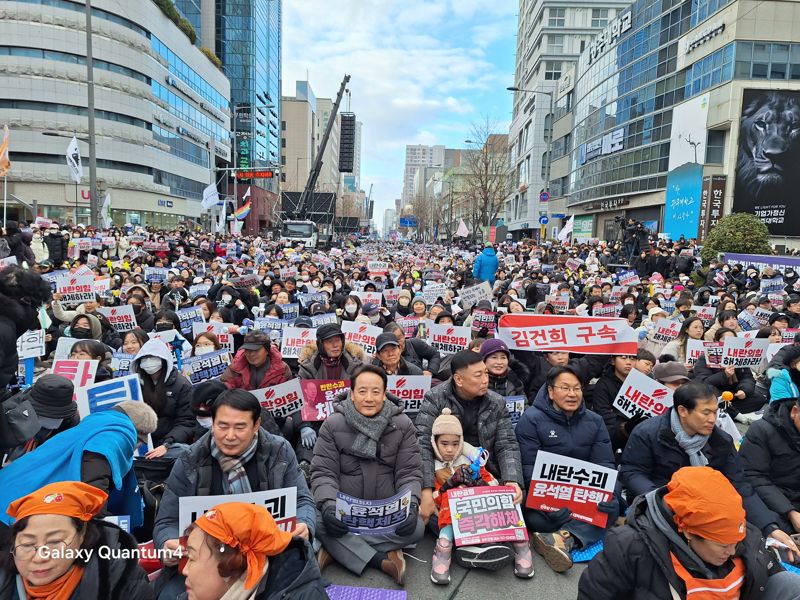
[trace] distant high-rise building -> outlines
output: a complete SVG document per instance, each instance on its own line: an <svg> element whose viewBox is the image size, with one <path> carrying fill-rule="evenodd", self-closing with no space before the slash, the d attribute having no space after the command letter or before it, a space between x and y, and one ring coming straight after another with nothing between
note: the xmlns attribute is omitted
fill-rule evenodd
<svg viewBox="0 0 800 600"><path fill-rule="evenodd" d="M407 145L406 149L403 192L402 199L402 204L404 205L413 203L414 191L414 183L417 170L421 167L431 167L435 165L440 166L444 163L445 157L445 147L442 145L428 146L424 145Z"/></svg>

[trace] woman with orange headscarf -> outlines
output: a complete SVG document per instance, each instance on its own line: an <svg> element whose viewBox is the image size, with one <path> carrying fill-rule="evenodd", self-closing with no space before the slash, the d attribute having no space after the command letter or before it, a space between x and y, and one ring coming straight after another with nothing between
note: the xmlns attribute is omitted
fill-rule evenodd
<svg viewBox="0 0 800 600"><path fill-rule="evenodd" d="M592 560L580 579L578 600L677 600L687 598L694 600L800 600L800 576L785 571L777 557L765 545L760 530L746 522L741 497L726 477L710 467L690 466L678 470L667 485L636 498L630 508L625 526L610 530L605 540L604 550Z"/></svg>
<svg viewBox="0 0 800 600"><path fill-rule="evenodd" d="M186 594L179 596L179 600L270 600L280 598L291 598L295 600L319 600L328 598L313 551L309 542L301 538L293 538L291 533L280 531L268 510L262 506L233 502L218 505L196 520L187 530L186 548L188 559L182 571L186 578Z"/></svg>
<svg viewBox="0 0 800 600"><path fill-rule="evenodd" d="M82 482L67 481L52 483L11 503L6 511L15 521L11 528L8 554L4 553L0 571L0 597L4 600L96 600L103 599L150 600L155 597L145 573L138 564L137 545L133 538L115 525L93 518L102 510L107 498L106 492Z"/></svg>

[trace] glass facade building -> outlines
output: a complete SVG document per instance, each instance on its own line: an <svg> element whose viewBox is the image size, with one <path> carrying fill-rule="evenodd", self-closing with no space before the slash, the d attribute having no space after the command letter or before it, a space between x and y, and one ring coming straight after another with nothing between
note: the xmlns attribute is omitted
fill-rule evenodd
<svg viewBox="0 0 800 600"><path fill-rule="evenodd" d="M619 23L612 22L600 42L592 45L582 55L577 66L574 90L557 101L556 119L571 111L574 119L572 132L553 141L553 159L570 156L569 174L550 183L553 196L566 196L569 206L664 190L666 187L674 106L717 86L736 80L800 81L800 43L734 40L683 68L679 68L679 39L736 0L638 0L618 16Z"/></svg>
<svg viewBox="0 0 800 600"><path fill-rule="evenodd" d="M266 166L280 164L280 150L281 44L282 0L217 0L215 20L216 28L216 52L222 61L224 71L231 82L231 99L236 135L235 151L237 166L245 168Z"/></svg>

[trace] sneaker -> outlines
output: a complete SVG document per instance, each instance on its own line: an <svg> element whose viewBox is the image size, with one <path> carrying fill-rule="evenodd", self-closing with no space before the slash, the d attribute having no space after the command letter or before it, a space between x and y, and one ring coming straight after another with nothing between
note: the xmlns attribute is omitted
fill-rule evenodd
<svg viewBox="0 0 800 600"><path fill-rule="evenodd" d="M514 575L520 578L532 578L534 575L534 568L533 564L532 553L528 542L514 542L512 546L514 553Z"/></svg>
<svg viewBox="0 0 800 600"><path fill-rule="evenodd" d="M406 569L406 564L402 550L392 550L387 553L387 559L382 561L381 568L382 571L394 579L394 580L399 586L403 586Z"/></svg>
<svg viewBox="0 0 800 600"><path fill-rule="evenodd" d="M450 575L450 568L452 557L452 553L453 543L448 539L440 537L437 541L432 559L431 579L434 584L445 585L449 584L451 580Z"/></svg>
<svg viewBox="0 0 800 600"><path fill-rule="evenodd" d="M574 545L574 540L569 532L564 530L554 533L534 533L531 539L534 549L542 556L549 567L554 571L558 573L562 573L568 570L573 566L573 562L570 553Z"/></svg>
<svg viewBox="0 0 800 600"><path fill-rule="evenodd" d="M487 544L479 546L463 546L456 549L455 556L456 563L463 567L468 569L479 568L494 571L501 569L511 563L513 558L511 549L505 545L497 545Z"/></svg>

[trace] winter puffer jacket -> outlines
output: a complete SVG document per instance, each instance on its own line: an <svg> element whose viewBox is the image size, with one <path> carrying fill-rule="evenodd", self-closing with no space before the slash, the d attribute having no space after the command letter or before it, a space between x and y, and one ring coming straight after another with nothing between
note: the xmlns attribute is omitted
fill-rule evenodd
<svg viewBox="0 0 800 600"><path fill-rule="evenodd" d="M152 435L154 447L166 443L191 443L194 438L196 420L191 409L193 390L191 383L174 368L172 353L164 342L153 339L144 344L131 362L130 374L138 374L140 379L151 377L140 369L140 360L146 356L156 356L164 361L166 365L161 376L165 386L166 401L163 407L156 411L158 418L157 428Z"/></svg>
<svg viewBox="0 0 800 600"><path fill-rule="evenodd" d="M282 359L280 351L276 346L270 345L268 360L270 364L260 382L254 382L250 381L251 374L250 367L245 355L245 351L241 348L236 354L233 360L220 377L220 381L224 383L230 389L242 389L248 391L273 386L287 381L292 378L290 367Z"/></svg>
<svg viewBox="0 0 800 600"><path fill-rule="evenodd" d="M351 448L359 432L347 421L342 406L345 401L334 404L334 413L323 422L314 450L314 456L311 463L311 488L317 508L322 510L327 506L335 504L338 492L369 500L378 500L388 498L403 490L410 490L417 503L421 496L422 468L415 426L401 408L386 400L391 410L391 417L378 442L379 454L377 459L367 459L354 453Z"/></svg>
<svg viewBox="0 0 800 600"><path fill-rule="evenodd" d="M328 379L325 374L325 367L317 350L316 342L312 342L301 350L298 360L299 365L298 376L301 379ZM342 364L342 379L348 379L352 372L365 361L366 355L362 348L352 343L346 342L341 360Z"/></svg>
<svg viewBox="0 0 800 600"><path fill-rule="evenodd" d="M708 565L698 565L689 555L688 546L675 529L671 513L662 501L667 488L662 488L645 497L637 497L628 513L626 525L609 530L604 541L604 550L593 559L581 576L577 600L672 600L671 585L681 599L686 598L686 585L676 574L669 554L673 552L683 565L696 576L702 576L701 568L713 577L725 576L726 572L711 574ZM754 600L761 598L769 576L784 570L765 548L763 539L758 529L748 523L745 540L737 545L736 555L743 559L745 567L744 583L739 596L740 600Z"/></svg>
<svg viewBox="0 0 800 600"><path fill-rule="evenodd" d="M511 359L505 376L495 376L489 373L489 389L503 397L512 396L527 396L526 384L530 376L530 372L524 364L517 360Z"/></svg>
<svg viewBox="0 0 800 600"><path fill-rule="evenodd" d="M474 263L472 274L473 278L489 282L491 286L494 284L499 263L495 250L491 247L487 247L478 255Z"/></svg>

